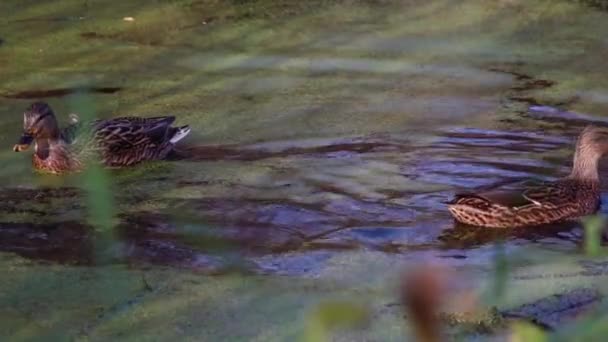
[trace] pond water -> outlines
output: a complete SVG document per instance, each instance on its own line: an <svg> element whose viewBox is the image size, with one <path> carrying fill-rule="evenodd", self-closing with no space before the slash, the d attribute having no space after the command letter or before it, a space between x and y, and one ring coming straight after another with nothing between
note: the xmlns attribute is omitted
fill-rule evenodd
<svg viewBox="0 0 608 342"><path fill-rule="evenodd" d="M301 3L261 1L175 1L151 6L145 1L96 3L62 0L51 3L3 1L0 37L0 143L5 147L0 182L0 247L6 267L20 268L21 280L8 280L15 288L29 272L72 272L78 266L102 270L119 266L119 273L147 270L160 279L167 268L186 278L191 272L216 275L238 270L253 276L291 275L296 279L323 278L334 259L348 255L352 262L344 262L344 273L356 269L357 260L369 254L393 262L422 262L431 257L454 265L491 265L494 244L500 240L513 256L530 247L576 254L583 235L579 224L516 230L484 230L455 225L444 205L456 191L514 184L525 179L552 179L568 174L575 137L587 123L607 124L603 115L608 96L602 57L607 47L602 31L608 29L605 12L575 2L519 1L406 1L315 1ZM48 100L64 123L75 108L74 89L87 86L92 111L99 117L174 114L179 124L190 124L194 132L179 146L184 158L109 172L117 217L112 232L101 232L89 225L85 191L78 176L42 176L31 171L30 154L10 152L20 133L23 109L33 100ZM77 333L101 337L105 334L80 321ZM87 300L84 311L106 305ZM197 329L182 326L184 335L197 336ZM225 329L218 328L217 336L232 337ZM73 308L64 308L64 314L73 319ZM47 334L50 328L36 327L38 333ZM51 292L37 289L38 299Z"/></svg>

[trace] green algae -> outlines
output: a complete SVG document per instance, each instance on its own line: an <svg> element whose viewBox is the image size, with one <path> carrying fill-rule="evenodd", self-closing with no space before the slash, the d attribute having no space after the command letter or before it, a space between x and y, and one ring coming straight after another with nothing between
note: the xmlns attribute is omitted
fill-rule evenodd
<svg viewBox="0 0 608 342"><path fill-rule="evenodd" d="M101 266L92 268L39 265L13 258L4 261L11 272L2 279L3 291L1 297L4 335L16 337L79 337L93 340L123 338L133 338L161 340L172 338L235 339L288 339L302 334L304 327L303 319L317 310L317 304L326 301L346 300L354 305L365 305L373 314L367 327L357 333L359 339L402 340L405 328L400 309L390 309L396 295L383 284L392 284L392 279L384 277L373 278L384 273L378 266L395 268L394 260L380 254L359 253L350 257L337 256L326 271L328 275L317 279L308 278L262 277L231 275L216 277L202 277L198 274L166 268L152 268L137 270L114 266ZM499 331L504 328L504 322L495 312L473 316L455 312L445 314L445 322L475 334ZM540 298L555 292L546 286L556 280L563 293L563 278L553 271L545 271L542 278L521 281L512 285L510 292L523 295L531 289ZM568 281L572 288L605 283L606 276L572 276ZM371 282L354 284L349 273L354 268L367 273ZM350 271L337 273L335 266L346 263ZM527 302L532 298L526 294L511 303ZM461 268L462 272L475 271L475 266ZM352 258L356 258L360 265L353 268ZM478 280L486 275L477 273ZM574 270L564 265L561 269ZM502 307L513 307L513 303ZM360 263L367 259L365 266Z"/></svg>
<svg viewBox="0 0 608 342"><path fill-rule="evenodd" d="M468 126L496 128L496 118L520 119L513 108L500 109L506 95L515 82L512 76L490 70L498 65L556 83L544 89L523 90L523 95L545 104L571 103L569 109L603 115L606 83L601 68L606 47L599 32L606 31L606 14L565 1L501 1L490 4L483 1L313 1L296 3L284 1L173 1L168 3L63 0L51 2L2 2L0 11L11 14L1 19L3 44L0 48L0 96L28 90L83 86L121 87L115 94L91 94L100 116L176 114L179 124L190 124L194 132L188 141L209 144L251 144L276 141L280 151L289 145L303 146L341 138L385 132L406 135L467 122ZM335 338L363 340L401 340L410 333L400 311L386 308L396 301L394 273L407 265L421 262L414 255L404 261L390 254L361 250L330 254L310 272L295 276L204 275L179 269L148 266L144 270L113 265L79 267L32 262L12 254L3 254L2 265L11 272L1 279L1 335L13 339L45 338L105 339L290 340L305 335L306 320L324 300L339 298L369 305L373 315L369 326L360 331L338 331ZM317 161L271 158L245 161L223 160L153 163L111 173L120 214L173 212L179 202L222 197L285 201L314 204L349 195L366 199L386 198L386 189L402 193L445 189L445 184L406 180L395 165L367 159L365 166L340 159ZM577 287L597 285L605 296L605 273L589 275L576 257L560 251L523 250L531 256L512 267L506 295L495 306L509 308ZM30 172L29 154L14 154L8 150L20 133L21 112L29 100L1 99L2 124L0 140L7 149L0 156L5 163L0 174L3 186L21 184L60 187L76 185L78 180L40 176ZM58 196L45 201L20 201L3 204L2 221L40 224L84 219L87 209L79 206L82 196ZM456 312L446 313L460 336L497 331L504 326L491 315L473 319ZM457 268L477 281L476 290L492 287L491 269L480 254ZM63 123L71 109L66 98L50 98ZM333 185L332 194L318 194L312 183ZM399 162L409 166L417 160L409 155ZM542 125L525 118L522 123L536 128ZM307 250L295 250L286 256L297 257Z"/></svg>

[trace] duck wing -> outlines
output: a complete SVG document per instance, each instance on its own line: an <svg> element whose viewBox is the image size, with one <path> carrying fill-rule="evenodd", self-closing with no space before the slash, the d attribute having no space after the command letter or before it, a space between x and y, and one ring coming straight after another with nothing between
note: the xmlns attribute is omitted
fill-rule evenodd
<svg viewBox="0 0 608 342"><path fill-rule="evenodd" d="M168 116L146 117L142 117L130 116L128 117L121 117L104 120L96 120L97 124L106 125L140 125L153 127L160 124L171 125L175 120L175 116Z"/></svg>
<svg viewBox="0 0 608 342"><path fill-rule="evenodd" d="M533 203L540 206L552 209L558 208L567 204L575 203L578 201L576 187L572 186L568 186L565 182L555 182L542 187L536 187L530 188L523 192L523 196Z"/></svg>
<svg viewBox="0 0 608 342"><path fill-rule="evenodd" d="M501 205L512 208L518 208L530 205L547 205L557 200L562 194L562 188L558 183L533 180L519 181L514 187L509 186L511 189L505 189L500 186L498 186L476 192L466 192L456 193L454 200L450 203L471 204L475 203L479 204L483 202L487 205L492 203Z"/></svg>
<svg viewBox="0 0 608 342"><path fill-rule="evenodd" d="M113 152L130 149L141 145L156 146L161 145L170 139L170 129L171 125L175 120L174 116L145 118L139 117L124 117L107 120L98 120L95 124L95 140L99 142L102 146Z"/></svg>
<svg viewBox="0 0 608 342"><path fill-rule="evenodd" d="M465 204L477 206L488 206L493 203L512 208L525 206L533 203L520 191L495 190L493 191L488 191L477 193L463 192L465 193L457 193L450 204Z"/></svg>

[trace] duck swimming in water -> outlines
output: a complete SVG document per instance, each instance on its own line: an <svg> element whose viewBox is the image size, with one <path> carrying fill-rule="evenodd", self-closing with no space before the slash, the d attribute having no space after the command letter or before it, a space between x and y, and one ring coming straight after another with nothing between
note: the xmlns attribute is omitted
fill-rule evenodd
<svg viewBox="0 0 608 342"><path fill-rule="evenodd" d="M583 130L578 139L576 146L572 171L568 176L558 180L524 188L518 191L495 190L477 193L462 193L456 194L454 199L448 203L448 208L456 221L469 225L485 227L501 228L531 226L578 219L585 216L593 214L600 208L600 181L598 173L598 165L600 158L608 152L608 128L589 126Z"/></svg>
<svg viewBox="0 0 608 342"><path fill-rule="evenodd" d="M144 161L165 159L173 149L176 143L185 137L191 131L188 126L174 127L170 126L175 120L175 116L145 117L122 117L83 123L74 115L70 116L70 125L63 130L60 130L54 113L49 105L43 102L35 102L28 107L24 114L24 124L23 133L18 143L14 146L13 151L20 152L26 150L33 142L35 151L33 158L33 165L36 170L57 174L82 170L83 166L83 160L93 152L103 165L111 167L130 166Z"/></svg>

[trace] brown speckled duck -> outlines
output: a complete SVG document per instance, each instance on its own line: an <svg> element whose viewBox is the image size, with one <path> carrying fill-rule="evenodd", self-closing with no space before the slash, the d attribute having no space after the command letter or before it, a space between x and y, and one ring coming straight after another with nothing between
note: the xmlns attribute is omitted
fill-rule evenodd
<svg viewBox="0 0 608 342"><path fill-rule="evenodd" d="M83 162L93 151L105 166L114 167L130 166L143 161L164 159L173 150L175 143L184 138L190 131L188 126L172 127L175 117L171 116L151 117L123 117L104 120L97 120L87 123L81 123L75 115L70 116L70 125L61 132L55 116L49 105L43 102L35 102L28 107L24 114L24 130L19 142L13 148L15 152L25 151L33 142L35 149L33 160L34 168L41 171L58 174L82 170Z"/></svg>
<svg viewBox="0 0 608 342"><path fill-rule="evenodd" d="M598 163L600 158L608 152L608 128L588 126L583 130L577 142L572 171L567 177L558 180L527 188L520 191L505 191L498 190L476 193L466 193L456 194L455 198L448 204L448 209L457 221L468 225L499 228L532 226L564 221L574 220L595 213L600 207L600 182L598 172Z"/></svg>

